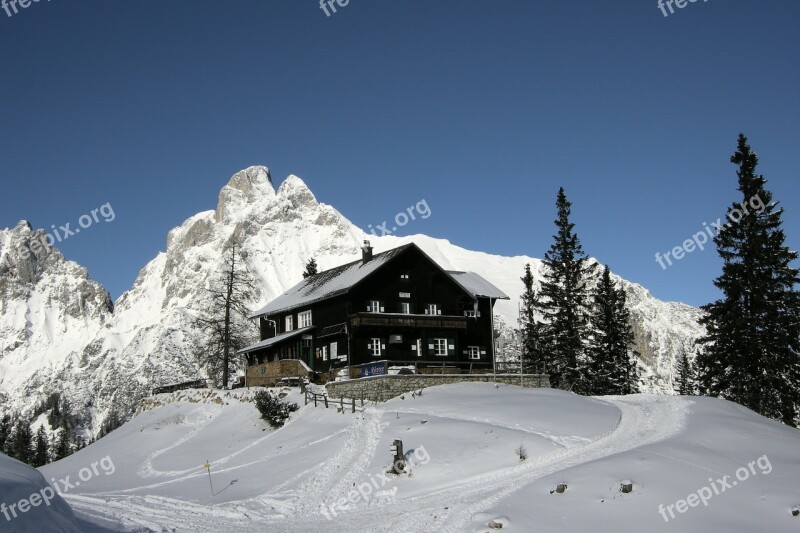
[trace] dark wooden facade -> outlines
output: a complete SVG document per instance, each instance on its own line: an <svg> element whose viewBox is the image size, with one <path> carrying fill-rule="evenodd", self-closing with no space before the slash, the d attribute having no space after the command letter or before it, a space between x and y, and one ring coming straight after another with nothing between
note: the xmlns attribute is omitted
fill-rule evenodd
<svg viewBox="0 0 800 533"><path fill-rule="evenodd" d="M496 298L474 295L434 262L414 244L398 249L378 268L342 293L303 305L258 317L262 341L281 336L280 341L266 347L245 351L250 366L280 359L302 359L314 372L327 372L339 368L386 360L399 365L436 366L458 366L462 368L491 369L494 357L492 312ZM372 258L371 249L365 249L363 261L378 260L380 256ZM302 316L311 311L310 325Z"/></svg>

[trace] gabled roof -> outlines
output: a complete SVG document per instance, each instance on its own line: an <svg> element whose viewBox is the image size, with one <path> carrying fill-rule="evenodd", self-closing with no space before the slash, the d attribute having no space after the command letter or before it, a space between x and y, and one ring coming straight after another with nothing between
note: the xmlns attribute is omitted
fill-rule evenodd
<svg viewBox="0 0 800 533"><path fill-rule="evenodd" d="M391 259L412 245L410 244L374 255L371 260L365 263L360 259L356 261L319 273L303 280L269 303L261 309L254 313L253 317L271 314L307 305L345 293L351 288L384 265Z"/></svg>
<svg viewBox="0 0 800 533"><path fill-rule="evenodd" d="M484 278L477 274L472 272L454 271L446 271L450 276L470 293L477 297L485 297L497 299L511 299L507 295Z"/></svg>
<svg viewBox="0 0 800 533"><path fill-rule="evenodd" d="M359 260L319 273L303 280L253 314L251 318L278 313L305 306L346 293L355 286L409 248L414 248L432 263L439 266L413 242L375 255L366 263ZM509 299L508 296L477 274L469 272L451 272L441 270L474 298L483 297Z"/></svg>

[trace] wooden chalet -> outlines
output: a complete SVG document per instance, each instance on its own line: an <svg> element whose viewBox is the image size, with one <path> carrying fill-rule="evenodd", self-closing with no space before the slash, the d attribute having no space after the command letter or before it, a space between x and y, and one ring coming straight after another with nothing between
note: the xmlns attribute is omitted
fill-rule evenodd
<svg viewBox="0 0 800 533"><path fill-rule="evenodd" d="M247 359L248 367L284 360L298 359L316 374L383 360L392 365L413 365L419 368L453 366L462 371L491 369L494 363L493 308L497 299L509 299L506 295L479 275L469 272L446 271L413 243L374 255L369 242L365 240L361 260L322 272L305 279L255 313L252 318L258 319L261 341L240 351Z"/></svg>

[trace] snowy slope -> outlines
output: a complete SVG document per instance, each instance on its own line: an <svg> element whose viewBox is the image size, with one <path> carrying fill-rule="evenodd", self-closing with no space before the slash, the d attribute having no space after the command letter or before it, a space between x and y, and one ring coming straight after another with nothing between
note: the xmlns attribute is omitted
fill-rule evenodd
<svg viewBox="0 0 800 533"><path fill-rule="evenodd" d="M81 532L92 528L89 524L76 518L71 508L38 471L27 465L0 453L0 531L13 531L19 533L56 533Z"/></svg>
<svg viewBox="0 0 800 533"><path fill-rule="evenodd" d="M133 286L111 306L102 287L88 279L85 270L63 258L57 250L48 246L34 261L23 260L19 249L29 246L32 230L24 223L0 233L0 407L29 411L36 401L55 391L64 391L77 410L85 410L95 430L113 407L124 417L153 386L204 376L194 359L196 337L191 323L210 277L219 269L224 244L235 237L261 284L261 291L251 307L259 308L299 281L306 261L313 256L322 270L358 259L363 239L371 240L377 252L413 241L446 269L476 271L513 298L498 303L497 312L504 330L516 324L518 298L524 265L531 262L535 277L540 280L541 261L527 257L504 257L466 250L445 240L419 235L399 238L392 236L375 237L356 227L333 207L319 202L299 177L289 176L276 191L266 167L252 167L236 173L220 192L216 209L196 214L168 233L165 249L143 268ZM682 348L689 350L702 331L696 322L700 311L684 304L658 301L639 285L624 282L630 299L639 348L647 365L645 383L647 390L671 392L674 363Z"/></svg>
<svg viewBox="0 0 800 533"><path fill-rule="evenodd" d="M585 398L561 391L472 383L428 388L421 397L404 396L350 415L311 405L301 408L284 428L273 432L258 418L256 408L245 400L253 391L175 393L154 398L135 418L105 438L66 459L41 469L48 476L63 478L106 456L114 459L114 475L99 476L64 496L78 514L118 521L123 527L173 531L390 532L446 531L483 532L491 520L505 524L503 531L595 531L600 532L669 531L796 531L800 520L791 516L791 508L800 503L798 450L800 433L726 401L703 398L643 395L624 397ZM675 503L709 484L709 477L734 480L738 468L754 463L749 478L681 514L665 522L657 506ZM383 475L391 465L390 443L402 438L411 473L396 477ZM633 493L620 494L620 482L633 482ZM514 452L522 444L529 458L521 463ZM564 494L550 494L559 482L568 484ZM207 459L211 465L211 477L202 466Z"/></svg>

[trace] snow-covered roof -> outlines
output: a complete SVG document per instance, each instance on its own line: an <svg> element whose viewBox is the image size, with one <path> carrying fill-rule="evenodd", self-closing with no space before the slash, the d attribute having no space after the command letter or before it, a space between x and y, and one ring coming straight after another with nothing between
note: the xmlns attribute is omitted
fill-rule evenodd
<svg viewBox="0 0 800 533"><path fill-rule="evenodd" d="M297 284L256 312L253 317L271 314L310 304L333 297L346 292L352 287L380 268L399 253L412 245L406 245L382 253L376 254L366 263L360 260L316 274L305 279Z"/></svg>
<svg viewBox="0 0 800 533"><path fill-rule="evenodd" d="M302 328L288 332L263 340L258 343L251 345L236 352L237 355L247 353L272 346L290 338L297 336L314 329L313 325L308 327Z"/></svg>
<svg viewBox="0 0 800 533"><path fill-rule="evenodd" d="M414 247L434 264L437 263L414 244L410 243L375 255L365 263L360 260L319 273L303 280L253 314L253 318L277 313L318 302L345 293L350 289L405 250ZM499 299L509 299L508 296L478 274L472 272L450 271L441 270L475 298L484 297Z"/></svg>
<svg viewBox="0 0 800 533"><path fill-rule="evenodd" d="M485 297L497 299L511 299L507 295L484 278L477 274L472 272L454 271L447 271L459 284L476 297Z"/></svg>

